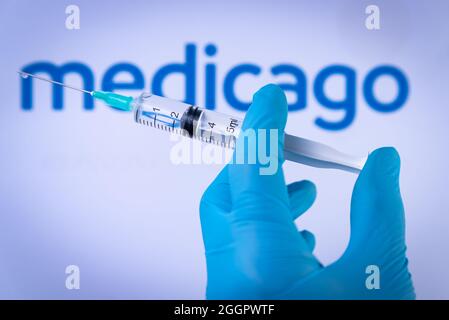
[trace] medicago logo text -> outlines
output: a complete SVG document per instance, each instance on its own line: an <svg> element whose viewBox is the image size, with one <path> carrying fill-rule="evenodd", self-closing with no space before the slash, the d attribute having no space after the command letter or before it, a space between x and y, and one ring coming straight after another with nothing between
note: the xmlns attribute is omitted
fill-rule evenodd
<svg viewBox="0 0 449 320"><path fill-rule="evenodd" d="M319 128L326 130L343 130L352 124L356 117L358 95L366 106L380 113L388 113L396 111L405 105L409 92L409 85L406 75L396 66L385 64L375 66L362 75L358 75L353 67L343 64L333 64L324 66L314 75L313 79L309 79L301 67L292 63L277 63L267 67L247 62L233 65L225 72L221 87L217 80L217 64L214 59L218 57L218 46L210 43L200 50L196 44L189 43L184 46L184 54L180 61L166 63L156 70L147 84L143 71L135 64L128 62L119 62L112 65L105 71L101 79L101 91L136 90L136 95L142 91L149 91L155 94L164 96L164 81L173 76L182 77L184 85L184 101L191 104L197 104L197 84L200 70L204 85L203 98L205 107L213 110L217 108L217 95L221 93L228 106L240 111L246 111L251 101L244 101L236 95L238 80L242 78L249 79L268 74L273 82L281 86L289 96L289 112L296 112L307 109L310 102L307 88L311 85L311 94L319 106L333 112L338 112L339 117L335 120L318 115L314 121ZM31 74L41 73L56 81L63 82L66 75L75 74L80 76L84 90L94 91L95 75L91 68L85 63L77 61L69 61L58 65L48 61L36 61L23 66L22 70ZM375 95L375 85L383 76L394 80L397 89L393 98L388 101L382 101ZM27 111L33 110L33 100L32 79L21 79L21 109ZM342 91L338 99L326 93L326 83L336 76L343 81ZM63 95L63 88L59 86L52 86L52 108L59 111L64 110ZM85 94L83 110L94 110L94 102L91 96ZM205 64L199 65L198 58L201 53L207 60ZM127 74L127 81L118 81L117 77ZM357 85L358 76L362 79L360 89ZM278 81L281 77L285 79L287 75L290 81Z"/></svg>

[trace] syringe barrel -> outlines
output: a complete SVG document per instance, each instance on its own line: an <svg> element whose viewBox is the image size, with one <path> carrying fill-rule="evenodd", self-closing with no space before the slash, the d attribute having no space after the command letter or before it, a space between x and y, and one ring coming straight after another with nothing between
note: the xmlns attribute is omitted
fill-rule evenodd
<svg viewBox="0 0 449 320"><path fill-rule="evenodd" d="M181 134L207 142L216 144L225 147L234 148L236 140L240 132L242 121L240 118L234 117L228 115L205 109L179 101L151 94L143 93L133 101L135 121L142 124Z"/></svg>
<svg viewBox="0 0 449 320"><path fill-rule="evenodd" d="M198 139L224 147L235 148L236 142L240 132L243 121L239 118L201 108L186 103L150 94L144 93L132 102L135 114L135 121L142 124ZM360 172L367 158L358 158L340 152L328 146L303 138L285 134L284 143L284 151L285 159L321 168L334 168L352 172Z"/></svg>
<svg viewBox="0 0 449 320"><path fill-rule="evenodd" d="M201 109L201 113L196 124L194 134L195 137L207 142L216 144L225 147L234 148L238 137L243 120L239 118L205 109Z"/></svg>

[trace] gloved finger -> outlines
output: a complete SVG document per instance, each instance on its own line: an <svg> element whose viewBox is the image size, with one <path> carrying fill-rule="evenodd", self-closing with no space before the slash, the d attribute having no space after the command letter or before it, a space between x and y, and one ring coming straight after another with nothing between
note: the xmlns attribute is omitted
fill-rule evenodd
<svg viewBox="0 0 449 320"><path fill-rule="evenodd" d="M304 230L300 232L302 236L306 242L309 248L312 253L315 247L316 242L314 234L307 230Z"/></svg>
<svg viewBox="0 0 449 320"><path fill-rule="evenodd" d="M234 154L233 161L229 166L229 181L233 205L246 215L259 214L264 215L269 219L291 219L288 206L288 196L282 169L284 132L288 108L286 98L282 90L277 85L267 85L258 91L253 98L253 102L246 115ZM260 154L267 156L265 160Z"/></svg>
<svg viewBox="0 0 449 320"><path fill-rule="evenodd" d="M228 216L229 213L232 209L232 204L228 180L227 166L218 175L215 180L211 183L202 196L200 203L200 217L203 239L205 247L207 253L220 249L229 245L232 240L232 236Z"/></svg>
<svg viewBox="0 0 449 320"><path fill-rule="evenodd" d="M390 147L375 150L369 157L363 169L358 178L354 188L351 204L351 233L349 249L352 247L361 247L364 251L368 245L378 246L376 251L379 251L379 246L390 246L389 241L398 241L404 243L404 234L405 230L404 211L399 185L400 161L399 155L395 149Z"/></svg>
<svg viewBox="0 0 449 320"><path fill-rule="evenodd" d="M203 194L201 201L201 204L206 203L217 208L218 209L229 212L232 208L232 203L229 192L228 169L227 167L224 167L219 173L212 183L208 187Z"/></svg>
<svg viewBox="0 0 449 320"><path fill-rule="evenodd" d="M316 188L312 181L304 180L291 183L287 186L290 202L291 213L294 221L296 219L309 209L313 204L316 198Z"/></svg>

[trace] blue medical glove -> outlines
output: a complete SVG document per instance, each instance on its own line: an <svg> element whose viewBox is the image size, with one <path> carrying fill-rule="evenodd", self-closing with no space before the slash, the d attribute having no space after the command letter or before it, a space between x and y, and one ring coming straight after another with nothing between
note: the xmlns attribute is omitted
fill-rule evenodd
<svg viewBox="0 0 449 320"><path fill-rule="evenodd" d="M279 86L269 85L264 87L254 95L253 102L247 113L242 129L278 129L279 168L273 175L260 175L261 164L239 164L235 162L227 165L205 192L201 201L200 212L206 255L208 281L206 296L210 299L410 299L415 297L411 277L407 268L404 211L399 188L400 159L394 148L379 148L371 154L358 178L353 191L351 206L351 235L348 247L341 258L330 266L323 266L313 254L315 239L310 232L297 230L294 220L308 209L315 200L316 192L314 184L308 181L296 182L286 186L282 169L283 133L287 117L287 104L285 96Z"/></svg>

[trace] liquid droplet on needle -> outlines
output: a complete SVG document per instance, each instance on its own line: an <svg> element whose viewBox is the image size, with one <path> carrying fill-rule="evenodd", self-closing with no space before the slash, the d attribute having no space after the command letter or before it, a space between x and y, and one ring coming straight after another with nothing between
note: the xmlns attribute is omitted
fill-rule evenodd
<svg viewBox="0 0 449 320"><path fill-rule="evenodd" d="M45 78L32 74L21 71L17 71L21 77L25 79L30 78L34 78L51 83L57 85L58 85L78 91L88 94L92 95L92 91L90 91L82 89L68 85L58 81L53 81L55 80Z"/></svg>

